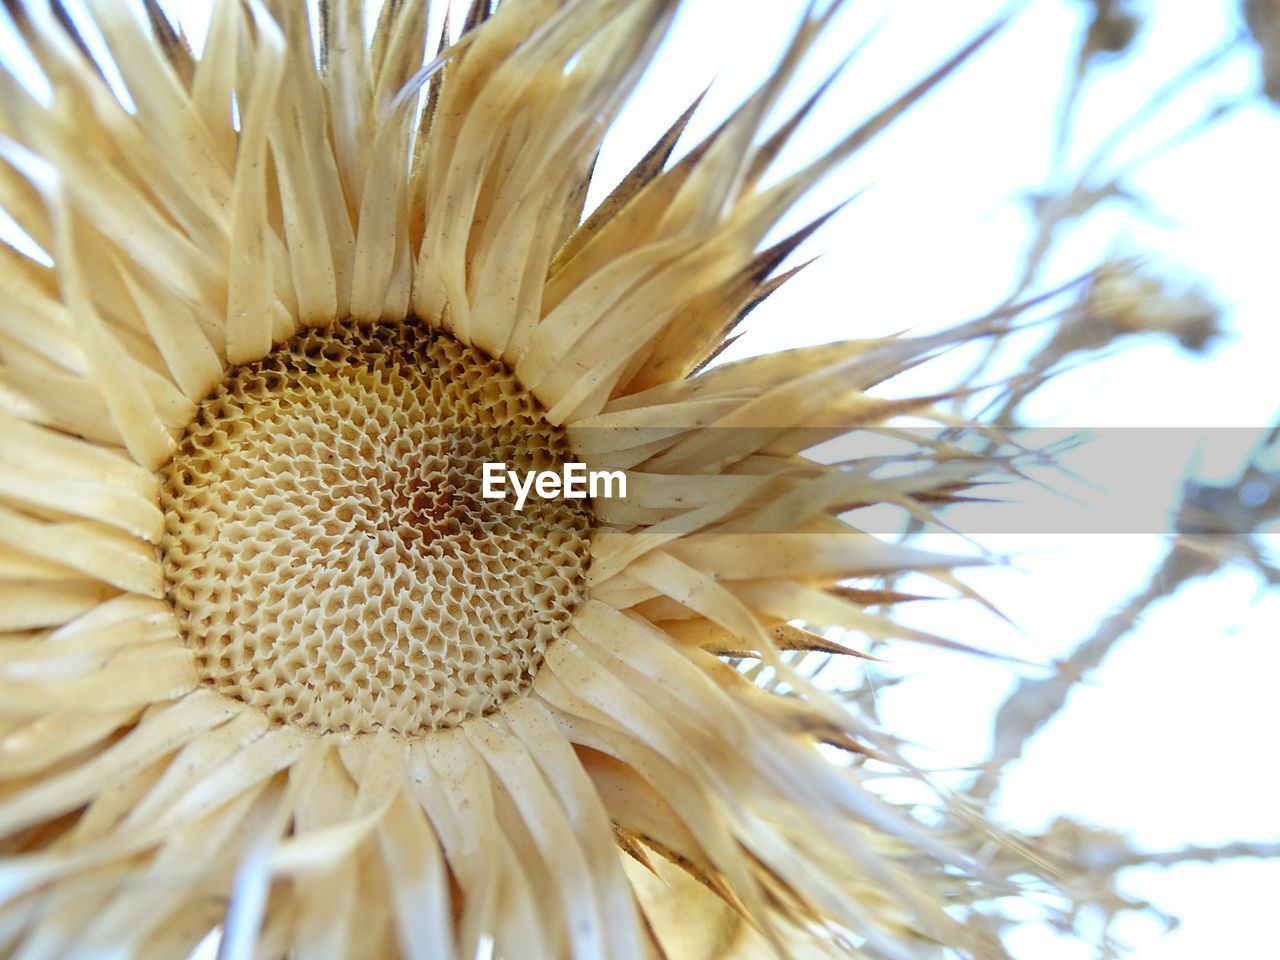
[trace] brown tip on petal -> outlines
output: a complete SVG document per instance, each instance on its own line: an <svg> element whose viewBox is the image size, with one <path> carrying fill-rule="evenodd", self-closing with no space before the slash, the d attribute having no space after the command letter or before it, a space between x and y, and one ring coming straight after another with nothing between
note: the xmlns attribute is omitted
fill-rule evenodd
<svg viewBox="0 0 1280 960"><path fill-rule="evenodd" d="M463 30L464 34L473 30L486 21L491 16L491 0L473 0L464 21Z"/></svg>
<svg viewBox="0 0 1280 960"><path fill-rule="evenodd" d="M773 162L791 139L800 125L854 58L865 47L865 40L848 53L824 79L805 101L755 152L743 184L744 193L755 187L763 177Z"/></svg>
<svg viewBox="0 0 1280 960"><path fill-rule="evenodd" d="M828 588L827 592L860 605L869 606L892 605L911 601L937 599L932 597L904 593L887 590L858 588L839 586Z"/></svg>
<svg viewBox="0 0 1280 960"><path fill-rule="evenodd" d="M705 89L690 105L579 227L564 245L553 262L549 272L554 273L566 263L592 239L603 225L609 221L649 183L662 172L675 146L706 94Z"/></svg>
<svg viewBox="0 0 1280 960"><path fill-rule="evenodd" d="M102 80L107 83L105 73L97 60L93 55L62 0L58 0L52 6L52 12L55 18L64 31ZM15 22L25 34L25 27L29 27L29 22L24 11L19 18L15 16Z"/></svg>
<svg viewBox="0 0 1280 960"><path fill-rule="evenodd" d="M189 45L184 35L174 25L155 0L143 0L150 25L163 51L185 88L190 88L195 69L195 62Z"/></svg>
<svg viewBox="0 0 1280 960"><path fill-rule="evenodd" d="M779 623L770 628L770 633L779 649L809 651L851 656L862 659L875 660L879 659L805 629L786 623Z"/></svg>

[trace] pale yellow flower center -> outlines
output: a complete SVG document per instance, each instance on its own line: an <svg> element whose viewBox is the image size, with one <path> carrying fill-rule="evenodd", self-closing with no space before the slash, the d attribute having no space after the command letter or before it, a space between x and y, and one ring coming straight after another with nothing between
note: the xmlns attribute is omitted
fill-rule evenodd
<svg viewBox="0 0 1280 960"><path fill-rule="evenodd" d="M304 332L257 363L231 369L186 430L173 461L161 471L166 530L161 547L169 594L207 685L265 710L273 720L319 732L388 730L412 736L494 710L530 686L548 644L564 630L582 593L591 513L578 502L531 498L518 513L511 501L481 498L482 463L490 460L526 470L554 468L566 459L567 444L506 367L444 334L410 323Z"/></svg>

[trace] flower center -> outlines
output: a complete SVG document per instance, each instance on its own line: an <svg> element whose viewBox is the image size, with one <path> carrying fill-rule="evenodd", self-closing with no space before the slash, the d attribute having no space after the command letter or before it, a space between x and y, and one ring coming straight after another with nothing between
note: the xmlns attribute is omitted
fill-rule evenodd
<svg viewBox="0 0 1280 960"><path fill-rule="evenodd" d="M512 470L552 469L566 458L567 442L504 365L417 321L398 324L305 331L256 363L233 368L201 407L160 478L167 527L161 546L169 594L207 685L263 709L274 720L319 732L388 730L414 736L488 712L529 687L548 644L564 630L582 594L591 514L581 502L530 498L519 513L509 500L485 500L480 493L484 462L506 462Z"/></svg>

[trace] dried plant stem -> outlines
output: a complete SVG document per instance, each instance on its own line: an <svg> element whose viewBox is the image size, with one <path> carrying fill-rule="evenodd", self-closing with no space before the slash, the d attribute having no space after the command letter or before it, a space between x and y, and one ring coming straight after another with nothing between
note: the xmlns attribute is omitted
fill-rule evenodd
<svg viewBox="0 0 1280 960"><path fill-rule="evenodd" d="M1085 851L1081 863L1091 869L1110 871L1124 867L1139 866L1171 866L1189 862L1208 863L1239 859L1268 859L1280 857L1280 842L1255 842L1238 841L1219 845L1192 845L1168 851L1112 850Z"/></svg>
<svg viewBox="0 0 1280 960"><path fill-rule="evenodd" d="M1120 608L1100 622L1092 634L1078 645L1066 659L1060 661L1055 675L1045 679L1023 678L995 714L993 725L993 745L991 757L968 791L969 797L988 806L999 788L1007 764L1021 758L1030 739L1063 709L1072 689L1101 664L1114 645L1131 631L1149 606L1176 591L1182 584L1207 571L1205 555L1175 543L1142 589L1127 600Z"/></svg>

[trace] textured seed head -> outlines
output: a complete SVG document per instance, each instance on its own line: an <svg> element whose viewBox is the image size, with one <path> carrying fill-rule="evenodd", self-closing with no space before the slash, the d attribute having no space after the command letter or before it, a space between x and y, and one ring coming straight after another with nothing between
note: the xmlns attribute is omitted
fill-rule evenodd
<svg viewBox="0 0 1280 960"><path fill-rule="evenodd" d="M504 365L418 323L362 327L350 324L302 333L257 363L231 368L188 427L173 461L162 470L162 504L168 521L162 548L169 593L207 685L264 709L273 720L317 731L424 733L492 710L530 685L548 643L562 632L580 598L588 549L589 511L571 501L530 499L519 513L509 501L481 498L482 463L505 462L514 470L550 469L566 458L566 441Z"/></svg>

